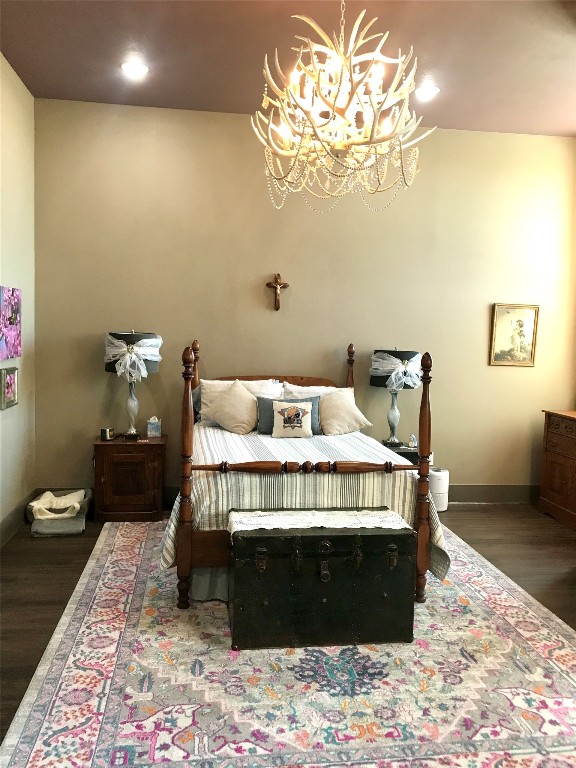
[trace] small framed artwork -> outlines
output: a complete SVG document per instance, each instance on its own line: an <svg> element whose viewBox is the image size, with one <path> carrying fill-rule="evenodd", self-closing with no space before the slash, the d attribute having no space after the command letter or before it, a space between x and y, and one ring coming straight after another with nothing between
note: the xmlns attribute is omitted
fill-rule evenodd
<svg viewBox="0 0 576 768"><path fill-rule="evenodd" d="M18 369L15 367L0 369L0 410L2 410L15 405L18 403Z"/></svg>
<svg viewBox="0 0 576 768"><path fill-rule="evenodd" d="M511 304L494 304L492 311L492 326L489 365L534 366L539 307L535 305Z"/></svg>
<svg viewBox="0 0 576 768"><path fill-rule="evenodd" d="M4 286L0 286L0 360L5 360L13 358L20 357L22 353L22 342L21 315L22 293L21 289L8 287Z"/></svg>

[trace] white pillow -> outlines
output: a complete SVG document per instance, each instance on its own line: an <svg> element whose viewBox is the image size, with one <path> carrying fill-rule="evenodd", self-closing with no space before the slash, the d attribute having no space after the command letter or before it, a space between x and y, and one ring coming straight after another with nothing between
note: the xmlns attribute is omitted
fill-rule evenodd
<svg viewBox="0 0 576 768"><path fill-rule="evenodd" d="M337 435L350 433L372 425L365 417L356 405L353 388L339 388L321 398L319 406L320 410L320 423L323 433L327 435Z"/></svg>
<svg viewBox="0 0 576 768"><path fill-rule="evenodd" d="M312 425L311 421L312 411L312 402L293 402L273 401L274 424L272 434L272 438L291 438L312 437Z"/></svg>
<svg viewBox="0 0 576 768"><path fill-rule="evenodd" d="M256 429L257 417L257 398L244 387L240 381L236 380L232 382L228 382L229 386L220 395L215 398L210 410L210 418L229 431L238 434L246 434Z"/></svg>
<svg viewBox="0 0 576 768"><path fill-rule="evenodd" d="M266 379L264 380L241 380L240 383L252 394L257 397L259 396L266 397L273 399L279 399L283 397L283 385L281 381L270 379Z"/></svg>
<svg viewBox="0 0 576 768"><path fill-rule="evenodd" d="M213 414L213 410L216 402L223 393L227 392L235 381L238 381L247 391L255 396L261 396L277 398L282 396L282 383L276 380L258 380L254 381L208 380L200 379L200 396L198 404L194 406L201 412L202 421L218 421Z"/></svg>
<svg viewBox="0 0 576 768"><path fill-rule="evenodd" d="M303 386L284 382L284 391L282 396L287 399L296 398L304 398L316 396L322 397L330 393L335 391L338 387L330 386Z"/></svg>

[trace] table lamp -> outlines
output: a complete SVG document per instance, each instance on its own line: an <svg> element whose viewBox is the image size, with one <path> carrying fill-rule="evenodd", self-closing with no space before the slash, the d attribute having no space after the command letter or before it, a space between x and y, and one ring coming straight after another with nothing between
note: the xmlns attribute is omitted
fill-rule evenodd
<svg viewBox="0 0 576 768"><path fill-rule="evenodd" d="M391 404L387 416L390 432L388 440L382 442L393 450L404 445L396 436L396 432L400 418L400 414L397 403L397 396L399 391L404 388L413 389L418 388L421 384L421 354L415 351L395 350L375 350L372 356L372 365L370 369L370 385L376 387L386 387L391 394Z"/></svg>
<svg viewBox="0 0 576 768"><path fill-rule="evenodd" d="M138 439L139 435L135 425L139 404L135 394L135 384L150 373L157 373L161 359L159 351L163 341L161 337L155 333L139 332L132 331L128 332L109 332L105 338L105 370L126 378L129 384L129 394L126 405L129 421L129 427L124 437L130 439Z"/></svg>

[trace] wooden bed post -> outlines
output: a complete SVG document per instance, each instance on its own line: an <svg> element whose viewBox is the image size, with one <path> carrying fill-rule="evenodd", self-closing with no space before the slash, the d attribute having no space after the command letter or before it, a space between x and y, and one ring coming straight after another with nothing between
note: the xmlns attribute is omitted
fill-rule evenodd
<svg viewBox="0 0 576 768"><path fill-rule="evenodd" d="M425 353L422 357L421 365L422 369L422 394L419 418L419 452L418 487L416 507L416 529L418 533L417 550L417 570L415 598L417 602L425 602L426 575L429 565L429 543L430 535L429 512L429 479L431 440L431 416L429 396L429 388L431 380L430 372L432 367L432 359L429 353Z"/></svg>
<svg viewBox="0 0 576 768"><path fill-rule="evenodd" d="M182 375L185 381L182 408L182 423L181 427L182 443L180 499L179 524L177 530L176 559L178 582L178 608L184 609L189 607L189 596L192 555L192 529L191 484L193 442L194 413L192 395L195 380L198 383L198 359L199 344L196 339L192 345L185 349L182 356L184 370Z"/></svg>
<svg viewBox="0 0 576 768"><path fill-rule="evenodd" d="M194 340L191 346L192 351L193 355L193 364L192 377L191 384L192 390L199 386L200 382L198 363L200 355L199 354L199 344L198 340Z"/></svg>
<svg viewBox="0 0 576 768"><path fill-rule="evenodd" d="M347 378L347 387L354 387L354 373L353 369L354 363L355 349L354 344L350 343L347 350L348 357L347 360L348 369Z"/></svg>

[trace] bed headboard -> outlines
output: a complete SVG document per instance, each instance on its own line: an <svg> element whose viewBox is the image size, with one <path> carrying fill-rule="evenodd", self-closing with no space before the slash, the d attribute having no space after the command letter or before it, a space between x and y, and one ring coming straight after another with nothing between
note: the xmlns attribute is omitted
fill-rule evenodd
<svg viewBox="0 0 576 768"><path fill-rule="evenodd" d="M326 378L305 376L263 374L261 375L234 375L217 377L218 380L251 380L274 379L284 382L302 386L339 386L333 381ZM184 365L191 365L191 386L194 390L200 383L200 379L198 362L200 358L199 351L199 342L195 339L190 347L184 351L191 350L192 354L190 359L187 361L183 359ZM347 368L346 387L354 387L354 381L353 368L354 364L355 348L353 344L349 344L347 351Z"/></svg>

